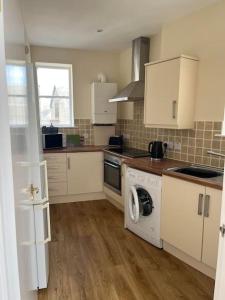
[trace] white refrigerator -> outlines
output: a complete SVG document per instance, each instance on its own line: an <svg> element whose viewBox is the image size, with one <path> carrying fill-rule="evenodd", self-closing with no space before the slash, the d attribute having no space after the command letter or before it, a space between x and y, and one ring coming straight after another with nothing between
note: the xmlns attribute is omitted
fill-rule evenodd
<svg viewBox="0 0 225 300"><path fill-rule="evenodd" d="M41 136L39 120L39 114L34 82L34 72L30 56L29 45L26 36L22 14L19 0L5 0L0 11L0 36L1 64L2 68L0 74L1 92L4 91L4 99L1 98L1 106L5 113L4 126L4 133L6 137L10 136L10 141L8 144L8 162L11 174L7 181L12 183L9 191L11 194L10 203L6 201L3 204L5 213L3 223L6 228L3 232L7 232L7 239L5 239L6 258L6 267L10 275L7 279L9 298L20 300L37 300L37 288L47 288L49 272L48 244L51 239L50 218L48 195L47 170L46 163L43 159L41 143ZM10 216L9 220L7 228L7 216ZM5 146L4 139L2 148ZM14 233L16 230L16 237Z"/></svg>
<svg viewBox="0 0 225 300"><path fill-rule="evenodd" d="M34 210L34 217L35 235L37 270L37 286L39 289L46 288L48 283L49 269L49 259L48 244L51 240L50 215L48 188L47 163L43 158L43 154L39 113L39 106L37 102L37 92L34 84L36 73L33 64L28 64L27 70L28 80L28 92L30 96L29 107L30 127L30 139L31 147L30 152L32 156L30 161L33 162L31 167L33 180L31 190L33 187L32 203Z"/></svg>

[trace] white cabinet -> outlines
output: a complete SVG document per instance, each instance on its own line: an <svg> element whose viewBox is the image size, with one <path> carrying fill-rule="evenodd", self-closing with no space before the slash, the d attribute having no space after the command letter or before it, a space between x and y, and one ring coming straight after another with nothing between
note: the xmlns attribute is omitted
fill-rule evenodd
<svg viewBox="0 0 225 300"><path fill-rule="evenodd" d="M75 195L93 193L103 192L103 152L80 152L78 153L53 153L44 155L47 162L49 194L50 198L57 196Z"/></svg>
<svg viewBox="0 0 225 300"><path fill-rule="evenodd" d="M145 65L145 88L144 111L144 123L146 127L169 128L185 129L189 128L193 128L194 122L194 114L195 98L197 74L197 67L198 63L197 59L182 55L182 56L176 58L160 61L149 63Z"/></svg>
<svg viewBox="0 0 225 300"><path fill-rule="evenodd" d="M102 192L103 190L103 152L90 152L86 153L84 152L82 153L67 153L68 167L68 194L72 195L75 194Z"/></svg>
<svg viewBox="0 0 225 300"><path fill-rule="evenodd" d="M217 254L219 231L220 212L221 206L222 192L220 191L182 180L167 176L163 176L162 200L161 219L161 238L173 246L194 258L216 269Z"/></svg>
<svg viewBox="0 0 225 300"><path fill-rule="evenodd" d="M117 121L117 103L109 103L109 99L114 96L117 92L117 84L115 83L107 83L93 82L91 85L91 93L92 115L92 123L95 124L115 124Z"/></svg>

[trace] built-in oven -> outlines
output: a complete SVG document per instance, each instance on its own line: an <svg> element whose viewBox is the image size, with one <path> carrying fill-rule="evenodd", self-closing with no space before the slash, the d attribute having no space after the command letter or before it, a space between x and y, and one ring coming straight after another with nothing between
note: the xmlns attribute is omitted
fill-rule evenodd
<svg viewBox="0 0 225 300"><path fill-rule="evenodd" d="M105 153L104 158L104 185L109 188L115 192L119 194L121 194L121 160L119 157Z"/></svg>

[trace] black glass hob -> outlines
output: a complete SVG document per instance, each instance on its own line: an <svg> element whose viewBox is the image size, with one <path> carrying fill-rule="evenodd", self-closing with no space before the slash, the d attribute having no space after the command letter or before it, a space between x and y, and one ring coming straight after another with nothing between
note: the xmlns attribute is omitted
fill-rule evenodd
<svg viewBox="0 0 225 300"><path fill-rule="evenodd" d="M150 156L150 153L147 151L142 150L133 148L112 148L110 147L106 150L110 150L108 151L123 155L124 156L135 158L142 157L146 157Z"/></svg>

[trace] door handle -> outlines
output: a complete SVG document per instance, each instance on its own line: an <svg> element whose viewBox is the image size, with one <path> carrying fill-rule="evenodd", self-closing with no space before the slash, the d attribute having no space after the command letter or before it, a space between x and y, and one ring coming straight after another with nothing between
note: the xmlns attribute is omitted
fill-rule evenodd
<svg viewBox="0 0 225 300"><path fill-rule="evenodd" d="M31 195L31 197L34 201L36 194L40 193L39 192L39 188L34 186L32 183L29 188L29 191Z"/></svg>
<svg viewBox="0 0 225 300"><path fill-rule="evenodd" d="M104 164L112 167L116 169L119 169L121 167L119 165L115 165L112 163L110 163L106 161L105 160Z"/></svg>
<svg viewBox="0 0 225 300"><path fill-rule="evenodd" d="M203 211L203 199L204 195L201 193L199 194L198 203L198 215L200 215L201 216L203 212L202 209Z"/></svg>
<svg viewBox="0 0 225 300"><path fill-rule="evenodd" d="M225 224L224 224L221 226L220 227L221 236L224 237L225 235Z"/></svg>
<svg viewBox="0 0 225 300"><path fill-rule="evenodd" d="M71 166L70 165L70 157L67 157L67 167L69 171L70 169Z"/></svg>
<svg viewBox="0 0 225 300"><path fill-rule="evenodd" d="M176 105L177 101L174 100L172 103L172 118L175 119L176 119Z"/></svg>
<svg viewBox="0 0 225 300"><path fill-rule="evenodd" d="M206 195L205 197L204 210L204 217L209 217L209 213L210 199L210 195Z"/></svg>
<svg viewBox="0 0 225 300"><path fill-rule="evenodd" d="M139 204L137 192L135 187L133 185L131 188L129 202L129 208L130 216L134 223L137 223L139 220L139 215L140 213L139 208ZM133 211L133 200L134 202L134 210L136 211Z"/></svg>
<svg viewBox="0 0 225 300"><path fill-rule="evenodd" d="M47 209L47 229L48 235L46 239L38 241L36 241L36 244L45 244L51 241L51 233L50 216L50 209L48 201L47 203L40 205L36 205L35 208L45 210L43 209Z"/></svg>
<svg viewBox="0 0 225 300"><path fill-rule="evenodd" d="M43 202L49 201L48 185L48 176L47 165L47 161L45 160L41 162L40 165L41 166L45 167L44 168L44 172L45 188L46 190L45 193L46 191L45 196L46 196L43 200Z"/></svg>

